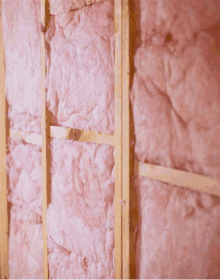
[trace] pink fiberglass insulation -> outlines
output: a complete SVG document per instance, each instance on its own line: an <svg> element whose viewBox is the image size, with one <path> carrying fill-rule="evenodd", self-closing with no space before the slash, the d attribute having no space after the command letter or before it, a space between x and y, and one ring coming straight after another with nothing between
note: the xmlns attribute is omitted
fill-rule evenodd
<svg viewBox="0 0 220 280"><path fill-rule="evenodd" d="M133 109L136 142L135 149L135 157L139 160L164 166L212 176L219 179L220 155L220 116L219 112L220 102L220 54L220 1L161 1L135 1L135 34L139 34L134 60L135 71L131 94ZM133 222L137 229L136 255L137 263L137 277L144 278L220 278L219 266L220 262L220 255L219 218L220 208L219 199L207 194L203 194L142 178L135 181L137 206L133 210L139 217Z"/></svg>
<svg viewBox="0 0 220 280"><path fill-rule="evenodd" d="M114 134L114 19L113 10L114 6L112 1L106 1L103 3L99 3L66 13L61 13L56 16L52 16L48 32L46 37L49 45L48 50L48 74L47 78L48 90L47 98L50 111L52 115L52 124L78 128L100 132Z"/></svg>
<svg viewBox="0 0 220 280"><path fill-rule="evenodd" d="M141 14L141 36L142 44L135 54L134 60L136 71L133 82L132 99L134 115L136 142L135 151L139 160L207 175L211 175L220 178L219 168L220 164L220 116L219 112L220 100L219 68L220 58L220 39L219 35L220 21L220 1L186 1L181 1L175 4L176 1L143 1L140 6Z"/></svg>
<svg viewBox="0 0 220 280"><path fill-rule="evenodd" d="M40 21L40 1L33 1L21 0L17 1L9 0L3 0L3 26L5 46L6 68L6 83L7 99L9 107L8 110L8 114L10 122L10 128L21 130L25 130L30 132L41 133L40 120L40 107L41 103L40 94Z"/></svg>
<svg viewBox="0 0 220 280"><path fill-rule="evenodd" d="M220 179L220 115L218 111L220 106L219 70L220 66L219 48L220 10L220 1L208 0L166 0L135 0L132 7L133 17L132 27L134 71L131 94L135 133L135 158L142 161L210 176ZM51 195L48 210L48 237L50 278L65 279L114 278L114 149L109 146L53 139L51 143ZM46 35L47 81L47 98L51 124L114 134L114 2L109 0L89 5L93 1L50 0L51 19ZM217 197L154 181L144 178L136 177L132 191L132 229L135 235L136 267L136 278L220 278L220 230L219 226L220 202ZM19 1L5 0L3 10L6 53L6 77L10 124L12 128L40 133L40 28L39 13L40 1ZM12 141L8 154L10 217L10 278L41 278L43 274L42 256L41 193L41 162L40 149L31 145Z"/></svg>
<svg viewBox="0 0 220 280"><path fill-rule="evenodd" d="M133 197L133 226L137 228L135 232L136 248L136 272L137 278L152 279L219 279L219 273L220 239L219 235L220 231L219 218L220 214L219 199L205 194L195 192L159 182L154 181L144 178L135 179L136 190L135 188L132 193Z"/></svg>
<svg viewBox="0 0 220 280"><path fill-rule="evenodd" d="M63 140L57 139L52 141L52 166L51 170L52 176L52 183L51 202L48 209L49 260L50 278L70 278L99 279L114 278L113 256L114 238L114 173L113 169L114 165L113 148L106 145L79 143L68 140Z"/></svg>
<svg viewBox="0 0 220 280"><path fill-rule="evenodd" d="M9 225L9 278L19 279L26 278L30 279L43 278L43 263L42 216L41 212L42 196L41 176L42 172L41 167L41 148L31 144L26 144L20 141L10 141L7 156L7 166L9 177L8 196L10 216ZM22 0L16 1L10 0L2 1L4 39L5 45L6 69L6 90L8 106L8 115L10 123L10 128L18 130L41 133L40 120L40 107L41 103L40 94L40 26L39 22L40 14L40 1L30 1Z"/></svg>
<svg viewBox="0 0 220 280"><path fill-rule="evenodd" d="M136 30L140 35L138 48L135 53L134 59L135 71L131 95L132 99L136 142L135 149L135 156L139 160L205 175L209 175L219 179L220 155L220 116L219 112L220 102L220 88L219 84L220 72L220 40L220 1L202 1L141 1L136 7ZM142 178L135 181L137 206L133 208L138 213L138 226L136 247L137 271L137 277L144 278L220 278L219 268L220 258L219 216L220 210L219 200L209 195L195 192Z"/></svg>
<svg viewBox="0 0 220 280"><path fill-rule="evenodd" d="M112 171L114 164L113 148L109 146L54 140L52 144L52 190L51 203L48 210L49 258L50 278L80 278L89 279L114 278L114 260L113 256L114 242L114 175ZM110 0L101 4L99 3L64 14L61 9L58 14L51 17L49 29L46 35L47 41L47 64L48 68L47 85L48 89L47 98L52 124L83 129L112 134L114 133L114 28L113 4Z"/></svg>
<svg viewBox="0 0 220 280"><path fill-rule="evenodd" d="M28 279L42 278L42 271L43 261L42 257L43 251L42 228L42 215L41 210L42 198L41 175L41 152L40 148L31 144L25 144L18 141L11 141L8 154L7 161L9 180L8 197L10 214L9 235L9 259L10 279L15 279L30 278Z"/></svg>

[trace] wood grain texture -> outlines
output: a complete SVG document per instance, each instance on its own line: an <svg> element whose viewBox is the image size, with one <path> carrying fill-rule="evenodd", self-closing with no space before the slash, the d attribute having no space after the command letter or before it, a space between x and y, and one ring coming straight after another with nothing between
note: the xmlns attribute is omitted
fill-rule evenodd
<svg viewBox="0 0 220 280"><path fill-rule="evenodd" d="M131 175L130 168L130 101L129 95L130 77L130 72L129 49L129 0L122 0L122 132L123 136L122 147L122 168L123 172L122 189L122 198L124 202L122 205L122 215L123 219L122 226L122 261L123 259L122 278L125 279L130 279L130 179Z"/></svg>
<svg viewBox="0 0 220 280"><path fill-rule="evenodd" d="M48 190L48 162L48 144L49 136L47 122L47 115L46 98L45 77L46 73L45 64L45 35L42 30L40 37L41 41L41 119L42 141L42 197L42 213L43 235L43 271L44 279L48 279L49 275L48 266L48 257L47 234L47 206L48 196L47 198ZM41 0L41 24L45 27L46 20L45 19L45 10L46 0Z"/></svg>
<svg viewBox="0 0 220 280"><path fill-rule="evenodd" d="M87 131L80 129L67 128L63 127L55 126L50 126L50 137L53 137L66 139L70 139L81 142L88 142L100 144L105 144L109 145L114 146L114 136L100 133L96 133L92 131Z"/></svg>
<svg viewBox="0 0 220 280"><path fill-rule="evenodd" d="M4 42L3 37L2 14L2 1L0 0L0 84L1 82L0 91L0 150L0 273L2 279L7 279L9 276L8 250L8 220L7 197L7 183L6 162L6 147L7 143L6 141L7 137L6 132L6 103L5 80L5 65Z"/></svg>
<svg viewBox="0 0 220 280"><path fill-rule="evenodd" d="M52 138L67 139L82 142L94 143L99 144L104 144L112 146L114 146L114 136L105 134L97 133L96 133L92 131L88 131L76 129L57 126L49 126L48 124L49 128L49 136ZM19 131L12 129L10 129L10 138L14 139L15 140L23 140L23 141L41 146L42 144L42 137L40 134L24 132L25 131Z"/></svg>
<svg viewBox="0 0 220 280"><path fill-rule="evenodd" d="M220 196L220 180L192 173L170 168L166 168L161 166L151 164L143 163L136 161L134 163L135 168L134 171L136 176L141 176L146 177L153 180L159 181L170 184L208 193ZM87 142L102 144L106 144L114 146L114 136L97 133L90 131L86 131L68 128L59 127L55 126L51 126L50 137L68 139L72 139L76 141ZM17 131L10 129L10 137L15 140L23 140L23 141L41 146L42 144L42 136L39 134ZM78 131L79 131L81 137L77 140L78 135ZM116 146L118 141L116 139ZM74 132L72 137L72 131Z"/></svg>
<svg viewBox="0 0 220 280"><path fill-rule="evenodd" d="M114 11L115 37L115 140L118 139L115 142L115 279L122 279L122 206L120 202L122 201L122 171L123 173L122 166L122 118L122 0L115 0Z"/></svg>
<svg viewBox="0 0 220 280"><path fill-rule="evenodd" d="M220 180L214 180L216 179L204 176L183 171L159 166L150 164L144 164L135 160L135 175L143 176L148 178L170 184L187 188L212 194L216 195L220 195Z"/></svg>

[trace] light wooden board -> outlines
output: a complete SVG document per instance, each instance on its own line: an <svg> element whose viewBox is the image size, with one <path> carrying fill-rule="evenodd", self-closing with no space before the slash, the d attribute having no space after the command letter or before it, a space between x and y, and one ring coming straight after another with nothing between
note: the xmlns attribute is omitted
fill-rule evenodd
<svg viewBox="0 0 220 280"><path fill-rule="evenodd" d="M55 126L50 126L50 136L53 137L66 139L70 139L81 142L88 142L100 144L105 144L114 146L114 136L105 134L97 133L96 133L92 131L88 131L77 129L68 128Z"/></svg>
<svg viewBox="0 0 220 280"><path fill-rule="evenodd" d="M109 145L114 146L114 136L105 134L97 133L91 131L87 131L83 130L69 128L56 126L49 126L49 133L51 138L70 139L81 142L84 142L100 144L105 144ZM14 129L10 129L10 137L15 140L23 140L23 141L41 146L42 144L42 136L39 134L13 130Z"/></svg>
<svg viewBox="0 0 220 280"><path fill-rule="evenodd" d="M123 172L122 183L122 199L124 203L122 205L122 215L123 219L122 228L122 258L123 262L122 273L122 279L129 279L130 277L130 219L130 107L129 96L130 74L129 49L129 0L122 0L122 129L123 133L122 156L122 168Z"/></svg>
<svg viewBox="0 0 220 280"><path fill-rule="evenodd" d="M150 164L145 164L135 161L135 175L147 177L151 179L178 186L184 187L198 191L200 191L216 195L220 195L220 180L215 180L215 179L204 176L191 173L173 169L163 167Z"/></svg>
<svg viewBox="0 0 220 280"><path fill-rule="evenodd" d="M47 234L47 203L48 199L47 195L48 191L48 161L47 163L48 157L48 148L47 146L49 137L47 123L47 115L46 100L45 77L46 73L45 68L45 35L42 30L40 38L41 40L41 118L42 140L42 197L42 213L43 235L43 267L44 279L48 279L49 274L48 273L48 257ZM44 28L45 26L45 10L46 0L41 0L41 23Z"/></svg>
<svg viewBox="0 0 220 280"><path fill-rule="evenodd" d="M114 11L115 37L115 139L118 139L115 142L115 279L122 279L122 206L120 202L122 201L122 171L123 173L122 166L122 132L122 37L121 39L122 31L122 0L115 0Z"/></svg>
<svg viewBox="0 0 220 280"><path fill-rule="evenodd" d="M6 136L7 138L6 131L6 103L5 80L5 64L4 45L3 38L2 15L2 1L0 0L0 81L1 85L0 92L1 96L0 97L0 268L1 278L6 279L9 277L8 253L8 229L7 194L7 182L6 163L5 165L6 159Z"/></svg>
<svg viewBox="0 0 220 280"><path fill-rule="evenodd" d="M188 188L209 193L220 196L220 180L216 180L205 176L183 171L170 168L167 168L156 165L138 162L139 161L135 161L135 176L143 176L153 180L155 180L170 184ZM39 134L17 131L10 129L10 138L17 140L23 140L29 143L36 144L40 146L42 145L42 136ZM86 131L83 139L77 141L88 142L98 143L104 144L108 144L114 146L114 137L110 135L101 134L97 134L93 132ZM72 129L62 128L64 127L51 126L50 135L51 137L76 140L78 136L76 138L72 137L71 132ZM107 143L105 143L105 139L107 139ZM116 143L118 142L116 139Z"/></svg>

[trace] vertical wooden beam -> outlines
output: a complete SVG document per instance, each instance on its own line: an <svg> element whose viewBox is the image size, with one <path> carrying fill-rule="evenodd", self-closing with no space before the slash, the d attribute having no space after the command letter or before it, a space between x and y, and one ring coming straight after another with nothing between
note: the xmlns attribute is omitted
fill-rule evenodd
<svg viewBox="0 0 220 280"><path fill-rule="evenodd" d="M121 0L115 0L114 11L115 33L115 136L115 197L115 279L122 279L122 209L121 205L122 197L122 54L121 45L122 23L122 5Z"/></svg>
<svg viewBox="0 0 220 280"><path fill-rule="evenodd" d="M129 98L130 76L129 51L129 0L115 0L115 177L116 175L115 182L115 279L130 279L130 102Z"/></svg>
<svg viewBox="0 0 220 280"><path fill-rule="evenodd" d="M123 123L122 130L123 137L122 156L123 180L122 181L122 198L124 202L123 204L122 213L123 220L122 227L122 245L123 275L123 279L130 279L130 178L131 174L130 169L130 100L129 96L130 80L130 74L129 51L129 0L122 0L122 125Z"/></svg>
<svg viewBox="0 0 220 280"><path fill-rule="evenodd" d="M0 95L1 93L0 100L0 273L1 279L7 279L9 276L8 251L8 226L7 191L7 183L6 162L6 147L7 143L6 142L7 138L6 131L6 104L5 81L5 65L4 42L3 37L2 14L2 1L0 0L0 84L1 82L0 91Z"/></svg>
<svg viewBox="0 0 220 280"><path fill-rule="evenodd" d="M48 152L49 154L48 147L49 135L48 131L47 118L46 96L45 81L46 70L45 63L45 33L44 35L45 27L45 4L46 6L45 0L41 0L41 22L42 26L41 39L41 118L42 140L42 197L42 212L43 234L43 267L44 279L48 279L48 257L47 234L47 206L48 196L47 198L48 188Z"/></svg>

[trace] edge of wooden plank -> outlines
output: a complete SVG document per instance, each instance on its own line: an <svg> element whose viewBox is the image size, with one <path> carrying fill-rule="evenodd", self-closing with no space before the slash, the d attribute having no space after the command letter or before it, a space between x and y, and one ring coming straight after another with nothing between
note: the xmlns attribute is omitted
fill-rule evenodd
<svg viewBox="0 0 220 280"><path fill-rule="evenodd" d="M129 0L122 0L122 105L123 109L122 112L123 136L122 155L123 159L122 164L123 171L122 190L122 200L124 201L122 209L122 215L123 219L122 228L122 255L123 264L122 273L123 271L122 279L130 279L130 179L131 175L130 164L130 100L129 96L130 78L129 44Z"/></svg>
<svg viewBox="0 0 220 280"><path fill-rule="evenodd" d="M48 199L47 195L48 183L48 165L47 161L48 157L48 147L47 147L49 135L48 133L47 118L46 97L45 78L46 74L45 69L45 35L43 30L40 35L41 57L41 119L42 141L42 215L43 237L43 271L44 279L48 279L49 274L48 267L48 257L47 234L47 203ZM46 13L45 8L46 4L46 0L41 0L40 4L41 16L41 23L43 27L45 27L46 17Z"/></svg>
<svg viewBox="0 0 220 280"><path fill-rule="evenodd" d="M192 190L201 191L212 194L220 196L220 180L216 180L205 176L192 173L164 167L154 165L135 161L135 175L143 176L153 180L155 180L170 184L187 188Z"/></svg>
<svg viewBox="0 0 220 280"><path fill-rule="evenodd" d="M6 160L7 135L6 128L6 103L5 80L5 65L4 42L3 36L2 15L2 1L0 0L0 80L1 84L0 91L0 147L0 222L1 220L0 233L0 275L2 279L8 279L9 275L8 250L8 219L7 198L7 183Z"/></svg>
<svg viewBox="0 0 220 280"><path fill-rule="evenodd" d="M122 279L122 207L120 203L122 200L122 145L122 37L121 39L122 31L122 0L115 0L114 11L114 23L115 27L114 31L115 35L115 139L118 139L115 142L115 279Z"/></svg>

